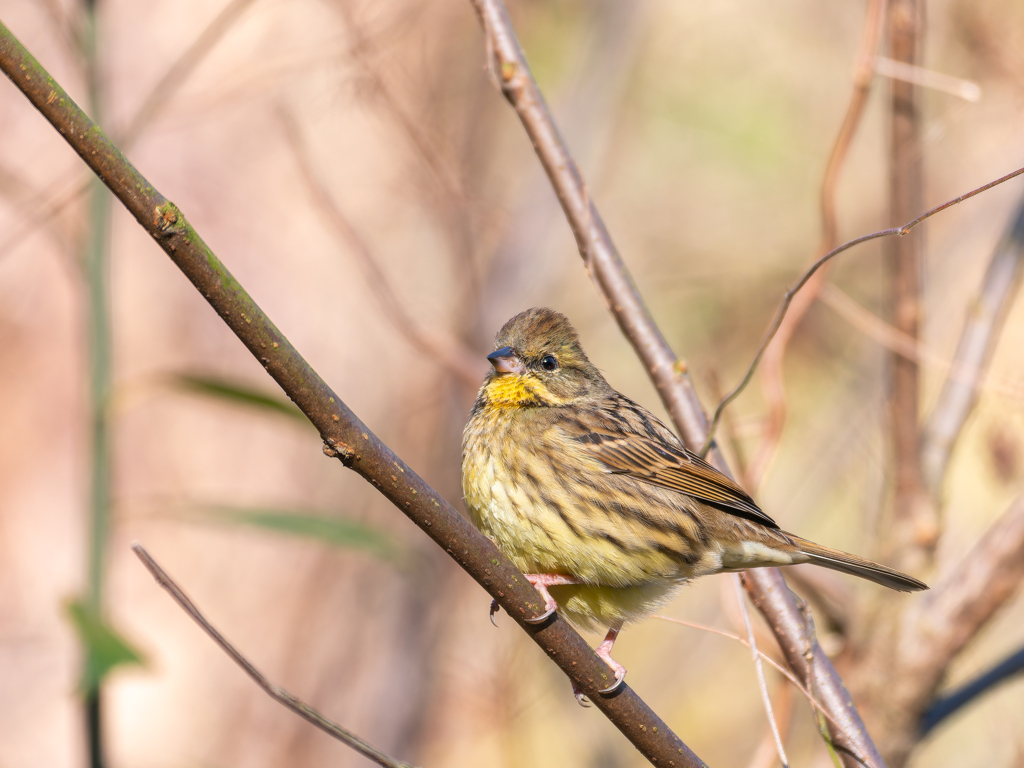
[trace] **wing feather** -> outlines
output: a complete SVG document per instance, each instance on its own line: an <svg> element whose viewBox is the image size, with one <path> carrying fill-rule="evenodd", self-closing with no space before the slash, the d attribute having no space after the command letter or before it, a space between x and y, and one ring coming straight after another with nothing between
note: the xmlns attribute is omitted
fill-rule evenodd
<svg viewBox="0 0 1024 768"><path fill-rule="evenodd" d="M627 475L641 481L686 494L731 513L776 529L778 525L764 513L739 485L682 445L671 431L641 407L622 397L610 401L607 407L588 411L584 420L573 419L560 425L564 432L580 446L584 453L595 459L611 473Z"/></svg>

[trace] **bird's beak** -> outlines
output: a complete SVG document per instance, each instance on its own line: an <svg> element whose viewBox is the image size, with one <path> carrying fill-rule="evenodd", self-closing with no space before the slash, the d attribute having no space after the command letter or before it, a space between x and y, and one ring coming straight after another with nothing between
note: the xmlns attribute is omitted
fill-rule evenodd
<svg viewBox="0 0 1024 768"><path fill-rule="evenodd" d="M496 350L486 357L491 363L497 373L504 374L510 373L519 374L524 373L524 368L522 363L511 347L506 346Z"/></svg>

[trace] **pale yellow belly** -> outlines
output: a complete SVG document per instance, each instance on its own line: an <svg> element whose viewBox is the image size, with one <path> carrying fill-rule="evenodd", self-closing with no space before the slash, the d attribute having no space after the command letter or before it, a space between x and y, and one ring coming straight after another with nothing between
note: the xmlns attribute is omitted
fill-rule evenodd
<svg viewBox="0 0 1024 768"><path fill-rule="evenodd" d="M677 562L653 548L639 548L625 552L587 526L587 520L572 508L580 502L562 489L545 489L547 504L528 483L515 481L506 463L481 451L468 450L463 467L463 487L467 508L475 525L497 545L525 574L563 574L583 582L579 585L551 587L550 591L565 618L582 627L606 627L641 618L666 600L688 577Z"/></svg>

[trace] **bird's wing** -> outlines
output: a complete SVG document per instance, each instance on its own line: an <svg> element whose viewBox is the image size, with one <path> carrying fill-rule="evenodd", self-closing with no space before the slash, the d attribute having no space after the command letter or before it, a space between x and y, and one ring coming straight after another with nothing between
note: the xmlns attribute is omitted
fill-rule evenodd
<svg viewBox="0 0 1024 768"><path fill-rule="evenodd" d="M622 397L607 408L588 410L584 419L575 418L560 425L568 437L577 443L584 452L604 465L610 473L627 475L636 479L686 494L731 513L757 522L772 528L778 528L777 524L759 508L747 493L735 482L683 446L668 429L644 409Z"/></svg>

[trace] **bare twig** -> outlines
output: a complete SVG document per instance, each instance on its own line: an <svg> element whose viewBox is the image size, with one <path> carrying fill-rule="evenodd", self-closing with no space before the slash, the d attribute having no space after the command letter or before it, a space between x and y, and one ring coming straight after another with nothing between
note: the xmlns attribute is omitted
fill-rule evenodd
<svg viewBox="0 0 1024 768"><path fill-rule="evenodd" d="M614 673L558 614L542 625L530 625L526 620L543 612L541 596L503 554L393 452L339 398L298 353L209 248L179 210L152 186L4 26L0 23L0 68L97 174L196 287L232 331L316 427L325 443L325 454L338 459L369 482L438 544L498 602L577 686L649 760L663 766L703 767L703 763L627 685L621 685L613 695L602 695Z"/></svg>
<svg viewBox="0 0 1024 768"><path fill-rule="evenodd" d="M878 231L850 240L834 249L816 261L784 295L783 300L750 366L739 384L719 403L712 421L714 427L720 419L722 411L740 394L749 382L768 346L774 337L787 313L794 296L805 286L818 270L834 258L850 248L868 241L889 236L905 236L921 223L936 214L1014 178L1024 173L1024 168L1020 168L1003 176L931 209L902 225ZM706 438L701 438L706 449L714 437L713 431L709 430Z"/></svg>
<svg viewBox="0 0 1024 768"><path fill-rule="evenodd" d="M980 292L968 312L954 359L955 374L951 372L923 431L921 450L922 471L929 491L937 497L953 447L977 400L977 394L985 369L1000 335L1003 320L1016 295L1024 268L1024 200L1022 200L1008 229L998 244L988 266Z"/></svg>
<svg viewBox="0 0 1024 768"><path fill-rule="evenodd" d="M749 614L747 610L740 578L737 574L733 574L733 581L737 598L747 633L748 641L752 654L759 686L767 717L774 739L777 752L783 768L788 768L789 764L782 741L782 737L775 719L761 661L761 655L758 650Z"/></svg>
<svg viewBox="0 0 1024 768"><path fill-rule="evenodd" d="M397 296L369 246L337 204L326 185L313 168L304 139L294 117L282 108L278 113L288 143L291 148L307 190L317 209L335 236L355 257L385 316L416 351L450 370L464 386L474 392L479 386L485 366L482 355L475 354L456 339L433 334L424 329L405 308L405 303Z"/></svg>
<svg viewBox="0 0 1024 768"><path fill-rule="evenodd" d="M817 253L824 254L837 246L838 228L835 200L841 171L864 112L874 73L873 61L878 45L886 0L869 0L853 77L854 85L848 106L828 160L821 187L820 202L822 237ZM786 418L786 403L782 367L790 339L815 301L827 277L827 267L813 277L797 297L765 353L761 380L768 411L764 432L746 474L751 490L758 487L777 448Z"/></svg>
<svg viewBox="0 0 1024 768"><path fill-rule="evenodd" d="M887 57L876 57L875 62L875 69L878 74L889 78L901 80L922 87L940 91L950 94L971 102L977 102L981 97L981 88L974 82L951 76L901 61L897 61Z"/></svg>
<svg viewBox="0 0 1024 768"><path fill-rule="evenodd" d="M842 730L843 726L831 716L828 710L791 672L770 656L758 649L759 658L768 663L787 679L806 699L812 708L823 716L838 729ZM658 614L652 614L653 618L715 634L734 640L749 648L752 648L750 642L742 637L733 633L713 627L685 621Z"/></svg>
<svg viewBox="0 0 1024 768"><path fill-rule="evenodd" d="M788 685L780 685L775 696L775 708L777 712L778 729L784 733L788 731L791 722L796 701L793 687ZM747 768L776 768L777 754L773 732L769 727L764 734L749 763ZM820 717L820 713L816 711L816 716Z"/></svg>
<svg viewBox="0 0 1024 768"><path fill-rule="evenodd" d="M169 593L174 600L250 678L271 697L290 710L326 733L379 765L389 768L414 768L408 763L395 760L374 747L364 740L325 717L308 705L282 688L272 683L240 652L228 641L211 624L178 585L149 554L140 543L132 543L132 549L160 586Z"/></svg>
<svg viewBox="0 0 1024 768"><path fill-rule="evenodd" d="M684 442L692 448L702 445L707 435L707 421L683 362L677 359L647 310L587 190L577 166L564 143L525 60L503 3L499 0L472 0L483 26L488 59L498 86L516 111L552 183L576 239L580 253L601 297L645 366ZM854 755L863 755L872 766L883 764L838 674L814 637L813 630L777 568L763 568L747 573L744 583L754 602L765 615L792 669L819 689L823 702L841 726L831 733L849 765L862 762ZM723 472L730 472L717 449L710 454L711 461Z"/></svg>

